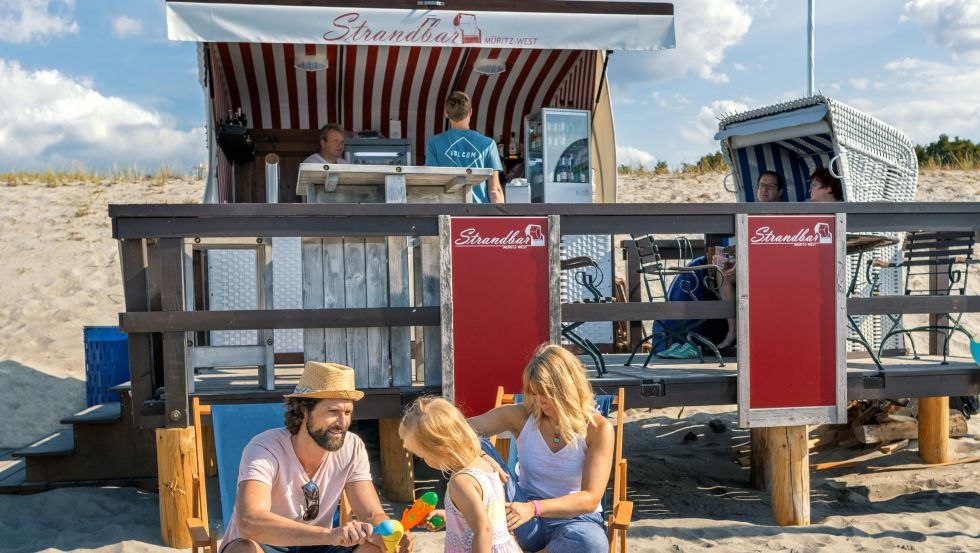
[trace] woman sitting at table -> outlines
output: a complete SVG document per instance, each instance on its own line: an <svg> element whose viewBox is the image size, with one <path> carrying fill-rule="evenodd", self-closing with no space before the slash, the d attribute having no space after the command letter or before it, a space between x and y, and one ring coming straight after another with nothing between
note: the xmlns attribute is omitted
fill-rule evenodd
<svg viewBox="0 0 980 553"><path fill-rule="evenodd" d="M600 503L608 482L613 461L614 433L611 423L597 411L595 398L581 362L561 346L545 344L538 348L524 370L522 387L525 396L522 403L501 406L468 420L479 435L488 436L510 431L515 437L520 469L514 498L508 496L507 513L508 528L513 531L522 549L528 551L572 552L581 553L607 550L608 545Z"/></svg>
<svg viewBox="0 0 980 553"><path fill-rule="evenodd" d="M836 202L843 201L843 192L840 180L833 176L827 168L819 168L810 175L810 194L812 202Z"/></svg>

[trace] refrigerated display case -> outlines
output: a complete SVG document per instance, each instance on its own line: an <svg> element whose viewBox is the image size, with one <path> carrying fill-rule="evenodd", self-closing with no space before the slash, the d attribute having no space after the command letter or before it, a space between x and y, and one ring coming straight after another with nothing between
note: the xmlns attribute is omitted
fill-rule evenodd
<svg viewBox="0 0 980 553"><path fill-rule="evenodd" d="M353 138L346 140L344 156L350 164L387 165L413 165L411 141L406 139Z"/></svg>
<svg viewBox="0 0 980 553"><path fill-rule="evenodd" d="M592 203L592 183L590 131L590 112L586 110L556 109L546 108L525 116L525 171L531 190L531 201L549 203Z"/></svg>

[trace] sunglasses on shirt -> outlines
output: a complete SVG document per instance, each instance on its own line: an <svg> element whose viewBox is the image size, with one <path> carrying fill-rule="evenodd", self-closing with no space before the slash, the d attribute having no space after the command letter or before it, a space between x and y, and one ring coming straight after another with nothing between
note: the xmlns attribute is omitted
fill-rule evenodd
<svg viewBox="0 0 980 553"><path fill-rule="evenodd" d="M309 521L317 517L319 509L319 490L317 484L313 480L303 485L302 488L306 502L306 506L302 517L303 521Z"/></svg>

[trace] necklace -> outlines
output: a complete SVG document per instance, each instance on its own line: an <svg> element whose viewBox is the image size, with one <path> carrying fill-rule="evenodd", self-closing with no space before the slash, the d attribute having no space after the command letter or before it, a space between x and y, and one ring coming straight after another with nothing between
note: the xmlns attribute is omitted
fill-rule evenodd
<svg viewBox="0 0 980 553"><path fill-rule="evenodd" d="M551 441L555 444L560 444L562 440L555 427L553 423L549 419L549 427L551 428L551 432L553 436Z"/></svg>

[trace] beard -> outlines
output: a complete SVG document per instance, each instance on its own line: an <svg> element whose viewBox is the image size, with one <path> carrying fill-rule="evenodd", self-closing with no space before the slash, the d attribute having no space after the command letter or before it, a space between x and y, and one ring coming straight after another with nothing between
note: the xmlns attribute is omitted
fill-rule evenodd
<svg viewBox="0 0 980 553"><path fill-rule="evenodd" d="M338 451L343 446L346 434L346 428L341 434L337 435L332 434L329 428L318 430L313 427L311 420L307 417L306 428L308 435L323 449L330 452Z"/></svg>

